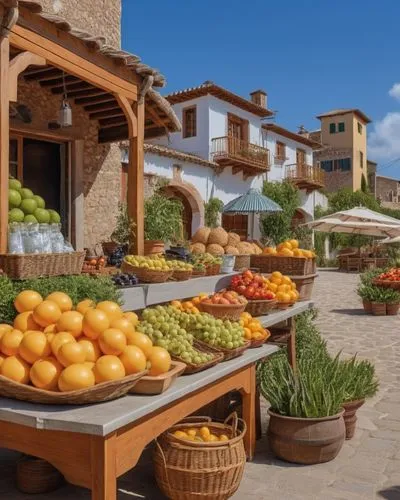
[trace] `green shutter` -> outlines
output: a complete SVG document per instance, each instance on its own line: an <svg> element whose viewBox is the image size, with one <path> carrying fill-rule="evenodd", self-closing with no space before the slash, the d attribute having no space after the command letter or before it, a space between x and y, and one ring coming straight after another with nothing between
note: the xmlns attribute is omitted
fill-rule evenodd
<svg viewBox="0 0 400 500"><path fill-rule="evenodd" d="M338 132L344 132L345 130L345 124L344 122L340 122L338 125Z"/></svg>
<svg viewBox="0 0 400 500"><path fill-rule="evenodd" d="M330 133L332 134L336 133L336 124L334 123L330 123L329 128Z"/></svg>

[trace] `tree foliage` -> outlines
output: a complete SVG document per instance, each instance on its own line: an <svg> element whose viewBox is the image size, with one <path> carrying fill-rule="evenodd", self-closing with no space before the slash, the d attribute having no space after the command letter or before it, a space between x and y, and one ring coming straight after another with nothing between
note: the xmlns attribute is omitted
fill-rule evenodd
<svg viewBox="0 0 400 500"><path fill-rule="evenodd" d="M223 201L218 198L211 197L209 201L204 203L205 213L205 223L207 227L213 228L217 227L218 223L219 215L222 211L224 206Z"/></svg>

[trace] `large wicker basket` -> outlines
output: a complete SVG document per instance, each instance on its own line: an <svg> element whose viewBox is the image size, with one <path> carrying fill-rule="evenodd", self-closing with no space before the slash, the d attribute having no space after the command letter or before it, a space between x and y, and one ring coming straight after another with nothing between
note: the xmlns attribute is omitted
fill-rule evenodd
<svg viewBox="0 0 400 500"><path fill-rule="evenodd" d="M213 359L205 363L199 364L190 363L177 356L172 355L172 359L183 363L186 365L184 372L185 375L197 373L212 367L224 360L224 355L220 352L204 343L194 340L193 347L199 351L214 355L213 356Z"/></svg>
<svg viewBox="0 0 400 500"><path fill-rule="evenodd" d="M246 309L246 304L230 304L226 305L220 304L206 304L203 302L199 304L199 309L203 312L209 313L216 318L221 319L228 319L234 321L238 321L242 313Z"/></svg>
<svg viewBox="0 0 400 500"><path fill-rule="evenodd" d="M246 306L246 312L250 313L254 317L264 315L273 310L276 306L277 301L275 299L271 300L249 300Z"/></svg>
<svg viewBox="0 0 400 500"><path fill-rule="evenodd" d="M301 257L289 257L269 255L251 255L251 267L259 269L261 273L271 273L275 271L279 271L283 274L290 275L305 275L314 274L316 271L316 258L308 259Z"/></svg>
<svg viewBox="0 0 400 500"><path fill-rule="evenodd" d="M140 282L147 283L164 283L172 276L173 272L172 270L169 271L151 270L147 268L136 267L123 260L121 267L121 273L135 274Z"/></svg>
<svg viewBox="0 0 400 500"><path fill-rule="evenodd" d="M221 265L219 264L214 264L210 265L207 265L206 268L206 275L209 276L216 275L220 274L221 269Z"/></svg>
<svg viewBox="0 0 400 500"><path fill-rule="evenodd" d="M250 268L251 262L251 256L246 254L242 254L240 255L236 255L235 263L234 268L235 271L242 271Z"/></svg>
<svg viewBox="0 0 400 500"><path fill-rule="evenodd" d="M373 282L374 285L386 288L391 288L397 290L399 290L400 288L400 281L381 280L377 278L378 279L374 279Z"/></svg>
<svg viewBox="0 0 400 500"><path fill-rule="evenodd" d="M191 278L193 273L192 270L174 270L172 276L173 279L179 281L185 281Z"/></svg>
<svg viewBox="0 0 400 500"><path fill-rule="evenodd" d="M153 456L156 480L160 488L167 497L174 500L225 500L231 497L237 490L242 479L246 458L243 442L243 438L246 432L246 423L234 414L226 419L224 423L211 422L208 417L198 417L186 423L185 421L172 427L156 441L157 445ZM214 435L226 434L230 440L214 442L204 442L183 440L174 436L173 431L187 429L198 429L206 425Z"/></svg>
<svg viewBox="0 0 400 500"><path fill-rule="evenodd" d="M7 276L13 279L27 279L39 277L80 274L81 272L85 256L85 252L72 252L68 253L34 254L0 254L0 267Z"/></svg>
<svg viewBox="0 0 400 500"><path fill-rule="evenodd" d="M235 348L230 349L217 346L210 346L205 342L196 340L197 344L207 347L213 352L223 354L223 360L226 361L233 359L243 354L246 349L250 347L251 342L246 340L242 346Z"/></svg>
<svg viewBox="0 0 400 500"><path fill-rule="evenodd" d="M301 301L309 300L311 299L315 278L319 275L315 274L311 274L313 275L298 277L296 276L291 278L296 285L297 290L300 295L298 300Z"/></svg>
<svg viewBox="0 0 400 500"><path fill-rule="evenodd" d="M52 465L48 462L40 458L29 456L24 456L18 460L17 465L16 481L18 490L24 493L33 494L47 493L55 490L60 486L64 479L61 473Z"/></svg>

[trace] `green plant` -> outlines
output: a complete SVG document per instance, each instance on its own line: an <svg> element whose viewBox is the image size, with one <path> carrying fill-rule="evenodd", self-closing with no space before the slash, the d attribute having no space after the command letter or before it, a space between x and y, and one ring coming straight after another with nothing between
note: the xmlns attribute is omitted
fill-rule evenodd
<svg viewBox="0 0 400 500"><path fill-rule="evenodd" d="M372 302L382 303L389 304L396 304L400 303L400 293L393 289L389 288L385 288L372 285L361 285L357 291L358 295L364 300Z"/></svg>
<svg viewBox="0 0 400 500"><path fill-rule="evenodd" d="M385 272L387 268L376 268L374 269L368 270L364 272L360 275L360 283L363 285L371 285L373 280L381 274Z"/></svg>
<svg viewBox="0 0 400 500"><path fill-rule="evenodd" d="M55 291L62 291L68 294L71 298L74 304L84 299L89 298L95 302L99 302L105 300L112 300L121 303L121 292L116 289L112 281L109 277L93 277L82 275L76 276L64 276L43 278L13 281L4 276L0 277L0 317L2 322L12 323L16 313L13 302L18 293L26 289L35 290L44 297Z"/></svg>
<svg viewBox="0 0 400 500"><path fill-rule="evenodd" d="M171 199L157 192L145 201L144 235L146 240L158 240L167 241L174 238L179 239L183 239L183 235L182 212L183 208L182 204L179 200Z"/></svg>
<svg viewBox="0 0 400 500"><path fill-rule="evenodd" d="M317 255L316 264L317 262L317 267L328 268L337 268L338 266L338 258L328 259L319 255Z"/></svg>
<svg viewBox="0 0 400 500"><path fill-rule="evenodd" d="M204 203L205 213L205 225L208 227L213 228L217 227L218 223L218 215L222 212L224 205L220 199L212 197L209 201Z"/></svg>
<svg viewBox="0 0 400 500"><path fill-rule="evenodd" d="M361 179L361 191L364 193L369 193L368 185L365 176L363 172Z"/></svg>
<svg viewBox="0 0 400 500"><path fill-rule="evenodd" d="M261 394L269 401L272 411L281 415L302 418L321 418L339 413L344 397L344 388L335 382L339 372L339 361L338 356L333 359L321 355L313 358L308 356L300 357L296 374L292 369L286 357L277 357L263 365L259 370L258 377Z"/></svg>
<svg viewBox="0 0 400 500"><path fill-rule="evenodd" d="M111 236L111 240L116 243L120 245L127 245L136 236L135 231L136 224L129 217L126 203L120 203L118 209L118 213L116 222L116 226Z"/></svg>
<svg viewBox="0 0 400 500"><path fill-rule="evenodd" d="M374 365L367 360L357 360L357 356L350 358L352 359L340 361L339 368L339 375L336 382L343 385L345 394L344 395L344 402L356 401L359 400L373 397L378 391L379 385L378 379L376 378Z"/></svg>

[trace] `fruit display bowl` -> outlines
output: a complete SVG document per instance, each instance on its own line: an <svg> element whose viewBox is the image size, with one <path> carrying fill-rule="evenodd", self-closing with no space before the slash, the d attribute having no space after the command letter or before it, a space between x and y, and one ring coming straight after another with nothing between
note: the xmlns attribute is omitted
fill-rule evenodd
<svg viewBox="0 0 400 500"><path fill-rule="evenodd" d="M193 273L192 270L174 270L172 275L172 279L179 281L185 281L191 278Z"/></svg>
<svg viewBox="0 0 400 500"><path fill-rule="evenodd" d="M178 361L172 361L170 370L166 373L156 376L144 375L129 392L132 394L139 394L156 395L164 392L174 383L178 376L184 372L186 368L186 364Z"/></svg>
<svg viewBox="0 0 400 500"><path fill-rule="evenodd" d="M276 307L277 301L274 299L270 300L249 300L246 306L245 310L254 317L264 315Z"/></svg>
<svg viewBox="0 0 400 500"><path fill-rule="evenodd" d="M252 339L250 342L249 348L257 348L262 346L268 339L270 335L266 335L262 337L264 338L258 339Z"/></svg>
<svg viewBox="0 0 400 500"><path fill-rule="evenodd" d="M39 389L33 386L18 383L0 375L0 396L36 403L58 405L78 405L98 403L113 400L126 395L143 376L147 374L147 370L133 375L127 376L122 379L100 383L92 387L68 392L58 392Z"/></svg>
<svg viewBox="0 0 400 500"><path fill-rule="evenodd" d="M210 348L211 352L220 353L223 355L223 360L226 361L230 360L239 356L242 355L245 350L251 346L251 342L249 341L245 341L245 344L239 347L231 349L220 347L214 346L210 346L206 343L202 341L195 341L197 342L205 347Z"/></svg>
<svg viewBox="0 0 400 500"><path fill-rule="evenodd" d="M210 314L216 318L221 319L226 319L234 321L238 321L240 318L240 316L244 311L246 307L246 304L205 304L203 301L199 306L200 310Z"/></svg>
<svg viewBox="0 0 400 500"><path fill-rule="evenodd" d="M204 363L199 364L195 364L188 362L184 361L177 356L173 355L171 356L174 361L179 361L187 366L186 367L183 373L185 374L191 374L199 372L205 370L214 366L218 363L224 360L224 355L220 352L204 343L194 339L193 345L197 350L206 353L213 355L213 359Z"/></svg>
<svg viewBox="0 0 400 500"><path fill-rule="evenodd" d="M173 272L172 270L167 271L155 270L139 267L133 266L124 260L121 266L121 272L128 274L135 274L140 282L147 283L164 283L172 276Z"/></svg>

